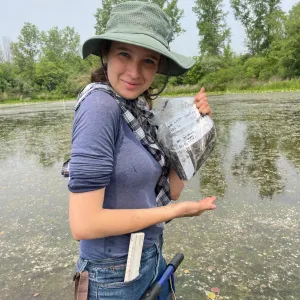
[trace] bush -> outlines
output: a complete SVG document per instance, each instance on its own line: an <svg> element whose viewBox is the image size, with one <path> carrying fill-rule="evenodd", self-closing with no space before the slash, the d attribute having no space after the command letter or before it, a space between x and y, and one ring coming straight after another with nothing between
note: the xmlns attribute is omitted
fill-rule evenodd
<svg viewBox="0 0 300 300"><path fill-rule="evenodd" d="M234 66L226 69L222 69L216 72L207 75L199 82L200 84L206 87L207 91L215 91L213 90L222 91L226 91L230 82L233 82L240 74L242 70L242 66Z"/></svg>
<svg viewBox="0 0 300 300"><path fill-rule="evenodd" d="M258 79L262 70L268 68L268 62L266 58L264 57L251 57L245 62L244 67L244 75L246 78L253 79Z"/></svg>

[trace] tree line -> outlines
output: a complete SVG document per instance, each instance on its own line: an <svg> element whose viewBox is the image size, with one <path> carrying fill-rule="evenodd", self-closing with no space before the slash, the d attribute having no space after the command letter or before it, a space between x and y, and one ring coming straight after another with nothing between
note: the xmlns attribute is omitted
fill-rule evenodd
<svg viewBox="0 0 300 300"><path fill-rule="evenodd" d="M235 86L241 89L246 89L254 84L273 81L297 80L300 75L300 1L286 14L281 8L281 0L229 0L236 19L243 26L246 36L244 43L247 50L245 54L238 54L233 51L230 45L231 39L231 30L226 23L227 14L224 10L223 0L195 0L193 4L193 11L197 17L197 26L199 38L199 55L194 58L196 62L194 67L184 75L179 77L172 77L169 82L169 87L196 85L205 85L208 91L225 91L231 86ZM26 22L20 32L17 41L11 42L3 37L0 49L0 100L11 98L22 99L41 98L74 97L89 80L89 75L92 70L99 66L99 58L91 56L85 60L80 59L80 37L73 28L68 27L61 29L54 27L47 31L40 31L36 25ZM178 7L178 0L143 0L158 4L169 16L174 27L172 41L185 31L181 24L184 11ZM97 9L95 13L95 34L104 33L112 6L127 0L102 0L102 7ZM164 79L159 75L153 86L158 89Z"/></svg>

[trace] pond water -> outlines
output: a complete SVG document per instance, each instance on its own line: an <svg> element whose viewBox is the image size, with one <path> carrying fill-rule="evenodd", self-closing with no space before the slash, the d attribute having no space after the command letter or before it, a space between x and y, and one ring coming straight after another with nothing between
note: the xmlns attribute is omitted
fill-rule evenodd
<svg viewBox="0 0 300 300"><path fill-rule="evenodd" d="M300 93L263 94L211 96L210 101L217 129L218 141L212 154L200 171L187 185L179 201L200 199L210 195L217 195L217 210L208 212L199 217L177 219L166 225L164 251L167 262L177 252L184 252L185 258L177 272L177 290L179 299L207 299L211 298L240 300L281 299L300 299L300 235ZM72 278L79 244L71 238L68 223L68 199L67 180L60 176L61 163L69 156L74 101L40 104L0 106L0 260L0 299L73 299ZM212 288L220 288L220 293L208 294Z"/></svg>

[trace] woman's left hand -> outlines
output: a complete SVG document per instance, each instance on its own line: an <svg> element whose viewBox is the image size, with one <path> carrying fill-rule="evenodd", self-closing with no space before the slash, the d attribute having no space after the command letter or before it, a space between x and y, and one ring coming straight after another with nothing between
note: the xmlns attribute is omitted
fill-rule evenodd
<svg viewBox="0 0 300 300"><path fill-rule="evenodd" d="M212 116L212 111L208 103L207 98L204 87L202 87L199 93L197 93L194 99L194 101L200 113L204 115L209 115L211 118Z"/></svg>

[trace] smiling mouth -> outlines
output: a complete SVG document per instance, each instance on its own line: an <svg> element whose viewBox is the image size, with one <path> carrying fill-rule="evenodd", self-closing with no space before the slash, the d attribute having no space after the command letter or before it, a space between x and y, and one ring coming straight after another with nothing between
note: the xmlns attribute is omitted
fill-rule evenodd
<svg viewBox="0 0 300 300"><path fill-rule="evenodd" d="M140 85L139 83L134 83L123 80L122 80L124 83L134 87Z"/></svg>

